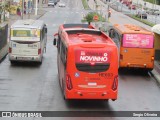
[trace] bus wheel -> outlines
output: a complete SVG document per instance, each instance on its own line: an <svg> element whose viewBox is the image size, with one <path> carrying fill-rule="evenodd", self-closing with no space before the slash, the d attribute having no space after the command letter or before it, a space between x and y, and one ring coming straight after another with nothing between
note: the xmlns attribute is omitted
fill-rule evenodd
<svg viewBox="0 0 160 120"><path fill-rule="evenodd" d="M63 99L66 100L66 98L64 94L63 95Z"/></svg>
<svg viewBox="0 0 160 120"><path fill-rule="evenodd" d="M11 65L15 64L15 61L10 61Z"/></svg>
<svg viewBox="0 0 160 120"><path fill-rule="evenodd" d="M62 85L60 82L60 74L58 72L59 76L59 83L62 91L63 99L66 100L66 98L64 92L64 87L63 78L62 81Z"/></svg>
<svg viewBox="0 0 160 120"><path fill-rule="evenodd" d="M40 66L42 63L42 59L44 58L41 58L41 61L38 62Z"/></svg>
<svg viewBox="0 0 160 120"><path fill-rule="evenodd" d="M115 101L117 99L112 99L112 101Z"/></svg>

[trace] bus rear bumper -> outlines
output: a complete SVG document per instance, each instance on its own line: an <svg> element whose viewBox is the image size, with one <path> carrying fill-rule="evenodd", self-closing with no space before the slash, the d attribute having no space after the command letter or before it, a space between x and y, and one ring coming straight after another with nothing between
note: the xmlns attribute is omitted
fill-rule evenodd
<svg viewBox="0 0 160 120"><path fill-rule="evenodd" d="M117 99L117 90L115 91L109 90L111 91L90 91L76 90L70 90L72 91L67 90L66 95L66 99L99 99L106 100L110 99L115 100Z"/></svg>
<svg viewBox="0 0 160 120"><path fill-rule="evenodd" d="M40 55L34 56L24 56L10 55L9 53L9 60L12 61L26 61L33 62L31 61L36 62L41 62L41 58L42 59Z"/></svg>
<svg viewBox="0 0 160 120"><path fill-rule="evenodd" d="M118 67L123 68L133 68L146 69L153 69L154 65L154 62L146 64L145 63L143 64L136 64L130 63L120 64L120 66Z"/></svg>

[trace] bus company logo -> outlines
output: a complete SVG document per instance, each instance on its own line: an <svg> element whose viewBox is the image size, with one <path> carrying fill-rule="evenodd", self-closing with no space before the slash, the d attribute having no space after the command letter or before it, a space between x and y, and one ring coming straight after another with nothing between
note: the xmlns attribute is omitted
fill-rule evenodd
<svg viewBox="0 0 160 120"><path fill-rule="evenodd" d="M85 55L85 51L81 51L81 54L82 56Z"/></svg>
<svg viewBox="0 0 160 120"><path fill-rule="evenodd" d="M95 52L96 55L91 56L87 54L82 56L81 54L80 59L80 61L84 62L88 62L86 61L91 62L107 62L108 60L108 54L106 53L100 54L103 56L98 56Z"/></svg>
<svg viewBox="0 0 160 120"><path fill-rule="evenodd" d="M80 75L80 73L76 72L75 75L75 77L79 77Z"/></svg>
<svg viewBox="0 0 160 120"><path fill-rule="evenodd" d="M11 112L2 112L2 117L12 117L11 114Z"/></svg>

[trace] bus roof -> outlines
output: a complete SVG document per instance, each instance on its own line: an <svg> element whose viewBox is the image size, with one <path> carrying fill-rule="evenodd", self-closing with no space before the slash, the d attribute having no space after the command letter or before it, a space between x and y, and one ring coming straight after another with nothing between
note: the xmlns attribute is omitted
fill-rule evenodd
<svg viewBox="0 0 160 120"><path fill-rule="evenodd" d="M152 32L146 29L136 25L132 24L116 24L115 23L114 28L119 31L120 34L132 34L130 33L135 34L154 34Z"/></svg>
<svg viewBox="0 0 160 120"><path fill-rule="evenodd" d="M15 28L35 28L38 29L36 28L41 29L43 27L44 23L42 20L36 20L30 19L27 19L23 20L18 20L14 23L13 23L11 27L12 29Z"/></svg>
<svg viewBox="0 0 160 120"><path fill-rule="evenodd" d="M63 24L62 27L63 29L72 28L86 28L95 29L92 25L86 24Z"/></svg>
<svg viewBox="0 0 160 120"><path fill-rule="evenodd" d="M70 44L68 43L77 44L81 44L88 43L95 44L106 43L111 45L114 44L112 40L105 34L101 31L97 29L94 28L94 27L87 24L88 25L80 24L74 24L76 25L71 25L69 28L68 25L63 25L60 27L62 30L62 36L65 37L67 43Z"/></svg>

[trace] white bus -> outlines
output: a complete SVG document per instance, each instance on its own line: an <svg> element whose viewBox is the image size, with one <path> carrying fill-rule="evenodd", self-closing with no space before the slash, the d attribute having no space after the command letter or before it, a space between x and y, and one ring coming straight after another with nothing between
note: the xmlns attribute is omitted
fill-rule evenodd
<svg viewBox="0 0 160 120"><path fill-rule="evenodd" d="M43 21L39 20L34 20L28 19L30 20L25 19L27 20L19 20L17 21L11 26L10 31L9 51L9 59L12 65L15 61L33 61L37 62L42 63L43 54L46 49L47 39L47 28L46 24Z"/></svg>

